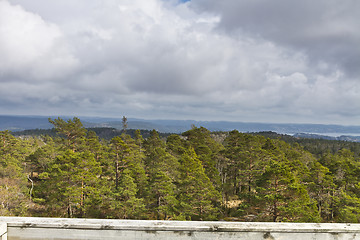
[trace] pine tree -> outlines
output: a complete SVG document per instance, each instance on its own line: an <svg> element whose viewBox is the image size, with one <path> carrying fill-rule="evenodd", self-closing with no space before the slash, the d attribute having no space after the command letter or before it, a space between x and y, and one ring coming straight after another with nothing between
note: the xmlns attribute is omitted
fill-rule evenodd
<svg viewBox="0 0 360 240"><path fill-rule="evenodd" d="M129 151L129 147L127 145L121 138L122 137L116 136L118 137L114 137L111 141L111 145L113 152L114 159L115 175L115 188L118 189L120 172L120 168L124 170L127 166L125 158Z"/></svg>
<svg viewBox="0 0 360 240"><path fill-rule="evenodd" d="M0 204L0 215L11 216L22 216L26 215L28 211L28 207L31 203L31 193L27 185L27 174L25 171L25 157L32 152L31 147L28 141L18 139L12 136L9 131L0 131Z"/></svg>
<svg viewBox="0 0 360 240"><path fill-rule="evenodd" d="M278 158L270 161L270 162L265 171L257 182L258 186L257 190L258 194L259 208L260 210L258 218L263 221L271 221L275 222L280 221L320 221L319 215L317 214L315 202L310 200L308 193L304 185L300 184L298 180L292 172L289 166L290 164L286 158Z"/></svg>
<svg viewBox="0 0 360 240"><path fill-rule="evenodd" d="M59 117L59 118L53 120L49 118L49 122L53 124L56 131L61 135L65 137L67 147L73 151L73 152L78 151L80 146L83 141L86 134L86 130L81 122L79 118L75 117L71 120L70 118L67 122Z"/></svg>
<svg viewBox="0 0 360 240"><path fill-rule="evenodd" d="M316 160L310 170L309 178L307 180L307 186L309 190L309 196L317 202L317 206L319 215L325 220L331 220L331 212L332 212L330 207L332 203L331 193L335 190L335 185L333 182L333 177L330 173L329 169L323 166L318 162Z"/></svg>
<svg viewBox="0 0 360 240"><path fill-rule="evenodd" d="M201 162L193 149L189 149L182 157L180 160L180 173L181 173L178 187L179 189L179 210L187 219L194 220L209 220L216 219L219 212L218 205L220 201L220 195L213 185L209 178L205 173L205 170Z"/></svg>
<svg viewBox="0 0 360 240"><path fill-rule="evenodd" d="M93 197L97 186L98 176L101 172L100 164L95 161L94 155L87 151L80 153L75 153L69 150L62 155L58 156L48 172L44 172L40 176L44 181L43 185L36 190L40 192L39 194L44 196L50 212L56 216L79 217L87 216L86 210L89 207L85 204L92 201L84 201L88 198Z"/></svg>
<svg viewBox="0 0 360 240"><path fill-rule="evenodd" d="M339 218L340 222L344 222L346 223L350 222L355 223L360 223L360 182L353 187L352 191L342 191L341 193L339 214Z"/></svg>
<svg viewBox="0 0 360 240"><path fill-rule="evenodd" d="M131 172L126 168L121 174L118 188L112 193L113 198L114 198L111 205L111 209L113 213L116 218L125 219L131 219L142 218L145 210L145 206L143 202L143 199L136 196L138 189L136 184L134 180L131 176Z"/></svg>
<svg viewBox="0 0 360 240"><path fill-rule="evenodd" d="M174 217L178 214L177 208L178 202L175 195L176 188L171 179L165 172L159 171L152 175L149 184L149 196L151 203L151 207L156 213L156 219L160 220L161 219L165 220L170 219Z"/></svg>
<svg viewBox="0 0 360 240"><path fill-rule="evenodd" d="M210 135L210 131L203 127L198 128L194 126L191 130L183 133L182 135L186 137L188 145L192 147L195 151L201 162L205 170L206 174L213 183L216 188L219 189L221 184L219 173L217 167L219 159L218 158L219 152L223 149L222 145L216 142Z"/></svg>

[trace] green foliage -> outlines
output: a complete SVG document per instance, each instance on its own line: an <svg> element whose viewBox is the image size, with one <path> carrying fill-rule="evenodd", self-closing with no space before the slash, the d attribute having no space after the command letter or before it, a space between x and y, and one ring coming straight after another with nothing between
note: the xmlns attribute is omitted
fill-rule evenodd
<svg viewBox="0 0 360 240"><path fill-rule="evenodd" d="M53 120L49 118L49 122L53 124L55 129L60 135L64 136L66 140L66 144L68 148L73 150L74 151L78 150L79 146L82 142L82 141L86 134L86 130L83 126L79 118L74 117L72 120L70 119L67 121L64 120L59 117L59 118Z"/></svg>
<svg viewBox="0 0 360 240"><path fill-rule="evenodd" d="M156 215L156 219L164 219L162 220L172 219L177 216L177 211L178 213L177 207L179 203L175 195L176 187L171 178L165 172L159 171L152 175L149 184L149 206L155 211Z"/></svg>
<svg viewBox="0 0 360 240"><path fill-rule="evenodd" d="M195 151L205 170L206 174L216 187L219 189L221 184L220 179L219 172L217 168L217 165L219 153L222 150L223 146L214 140L210 135L210 131L202 127L198 128L194 127L188 131L181 134L186 137L187 141L187 145L192 147Z"/></svg>
<svg viewBox="0 0 360 240"><path fill-rule="evenodd" d="M46 200L48 210L57 216L68 217L83 217L87 216L86 211L87 207L85 199L93 197L95 192L98 179L97 176L101 174L101 169L99 165L95 160L94 156L89 152L75 153L69 150L63 154L57 157L55 161L46 173L42 174L41 177L46 180L37 191L46 190L46 194L44 197Z"/></svg>
<svg viewBox="0 0 360 240"><path fill-rule="evenodd" d="M342 191L341 194L340 202L343 207L340 209L339 214L339 221L342 222L347 222L360 223L360 183L356 184L352 190L352 191L348 192Z"/></svg>
<svg viewBox="0 0 360 240"><path fill-rule="evenodd" d="M118 187L112 194L115 200L111 202L111 209L114 213L114 217L119 218L125 219L130 218L137 218L141 217L142 213L144 212L145 206L142 199L136 197L137 191L137 186L128 169L125 169L121 175L120 182Z"/></svg>
<svg viewBox="0 0 360 240"><path fill-rule="evenodd" d="M310 199L307 191L304 185L300 184L299 181L292 172L289 166L290 165L287 159L278 159L276 160L271 160L269 164L262 175L258 180L257 196L259 204L259 209L261 209L260 220L265 221L299 221L303 222L308 221L319 221L314 203Z"/></svg>
<svg viewBox="0 0 360 240"><path fill-rule="evenodd" d="M185 152L180 160L180 174L181 172L179 187L179 192L180 210L188 220L212 220L217 218L218 210L216 205L220 200L220 193L217 191L208 177L205 173L205 170L196 154L194 150L191 149Z"/></svg>
<svg viewBox="0 0 360 240"><path fill-rule="evenodd" d="M65 121L60 118L50 120L59 136L40 135L15 137L8 131L0 132L0 215L142 219L197 220L211 220L228 219L244 221L334 222L360 222L360 162L358 144L337 141L327 141L314 139L303 141L288 136L271 133L263 133L256 135L241 133L235 130L230 132L213 133L202 127L198 128L194 127L181 135L164 135L154 131L129 130L125 124L123 131L112 129L85 129L78 117Z"/></svg>
<svg viewBox="0 0 360 240"><path fill-rule="evenodd" d="M33 142L30 140L22 140L14 137L7 131L0 131L0 215L6 215L25 216L31 203L30 199L31 197L27 187L27 176L25 172L26 164L26 156L32 153L33 147Z"/></svg>
<svg viewBox="0 0 360 240"><path fill-rule="evenodd" d="M336 186L333 181L333 177L330 173L329 169L318 162L316 160L311 167L309 177L304 181L307 181L309 193L310 198L317 202L317 206L318 212L322 219L327 220L331 219L332 211L331 207L333 204L333 200L331 196Z"/></svg>

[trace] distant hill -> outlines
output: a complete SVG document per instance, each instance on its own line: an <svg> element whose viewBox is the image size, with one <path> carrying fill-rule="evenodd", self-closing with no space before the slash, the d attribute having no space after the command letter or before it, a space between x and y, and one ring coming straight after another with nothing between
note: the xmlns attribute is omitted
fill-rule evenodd
<svg viewBox="0 0 360 240"><path fill-rule="evenodd" d="M306 150L319 157L319 158L325 154L328 153L336 154L339 150L344 148L349 150L353 152L356 157L360 157L360 137L356 137L354 136L350 137L346 137L342 136L337 138L326 136L310 134L297 134L293 136L288 135L284 134L280 134L273 132L258 132L256 133L250 133L256 135L261 135L267 138L275 139L279 139L293 145L299 144L301 146Z"/></svg>
<svg viewBox="0 0 360 240"><path fill-rule="evenodd" d="M316 134L300 133L296 133L296 134L292 135L297 138L303 138L320 139L330 140L343 141L360 142L360 136L351 136L343 135L335 137L331 136L322 135Z"/></svg>
<svg viewBox="0 0 360 240"><path fill-rule="evenodd" d="M288 124L266 123L233 122L223 121L205 121L183 120L149 120L132 118L128 118L128 129L133 129L150 130L154 129L160 132L167 133L181 133L190 129L192 125L198 127L202 126L212 131L230 131L235 129L241 132L255 132L270 131L278 133L290 134L292 135L300 133L307 134L312 134L328 136L343 136L344 141L348 136L360 136L360 126L325 125L323 124ZM0 116L0 130L21 131L31 129L49 129L53 127L48 121L48 117L42 116ZM121 117L117 118L87 117L78 116L86 128L96 128L100 127L122 129ZM69 119L69 117L61 117L64 119ZM54 119L58 117L50 117ZM306 137L312 137L310 135Z"/></svg>
<svg viewBox="0 0 360 240"><path fill-rule="evenodd" d="M52 125L48 122L48 118L47 117L37 116L0 116L0 130L19 131L29 129L37 129L35 128L43 129L47 129L52 128Z"/></svg>

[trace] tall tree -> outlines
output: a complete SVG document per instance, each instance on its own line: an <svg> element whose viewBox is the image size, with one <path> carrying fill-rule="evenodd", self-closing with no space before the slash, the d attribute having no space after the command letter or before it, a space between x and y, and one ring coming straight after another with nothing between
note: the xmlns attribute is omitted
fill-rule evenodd
<svg viewBox="0 0 360 240"><path fill-rule="evenodd" d="M127 119L124 115L122 118L122 123L123 133L126 133L127 127L128 129L128 124Z"/></svg>
<svg viewBox="0 0 360 240"><path fill-rule="evenodd" d="M115 173L115 188L118 189L120 172L120 168L124 169L127 167L125 159L125 157L128 153L129 152L129 148L125 142L120 138L122 137L116 136L118 137L114 137L111 141L111 145L113 152L114 157Z"/></svg>
<svg viewBox="0 0 360 240"><path fill-rule="evenodd" d="M31 153L30 146L26 140L17 139L11 135L9 131L0 131L0 215L11 216L11 215L20 216L26 215L29 206L31 202L30 200L31 196L27 184L27 179L26 174L24 171L26 154Z"/></svg>
<svg viewBox="0 0 360 240"><path fill-rule="evenodd" d="M317 202L318 213L323 219L327 221L331 221L332 215L332 211L331 207L332 203L332 196L336 186L333 182L333 177L330 173L329 169L320 164L319 162L315 161L311 167L309 176L307 180L307 185L309 193L309 196Z"/></svg>
<svg viewBox="0 0 360 240"><path fill-rule="evenodd" d="M224 200L224 205L227 206L227 202L231 198L235 200L238 196L244 215L253 214L252 209L254 205L253 201L256 193L255 189L256 187L256 181L263 172L266 165L269 159L269 156L264 146L271 144L272 147L272 142L267 142L262 136L253 136L248 134L240 133L236 130L230 132L224 141L225 149L221 152L223 158L219 165L221 169L220 173L222 181L223 196Z"/></svg>
<svg viewBox="0 0 360 240"><path fill-rule="evenodd" d="M177 208L178 202L175 195L176 187L172 179L165 173L161 171L154 173L151 177L149 184L149 197L151 200L151 207L156 213L156 219L160 220L161 219L165 220L170 219L174 217L178 214Z"/></svg>
<svg viewBox="0 0 360 240"><path fill-rule="evenodd" d="M258 205L261 210L259 214L259 219L263 221L271 221L275 222L280 221L310 221L315 222L320 221L316 208L315 202L310 200L308 193L304 185L300 184L298 180L291 171L288 160L284 158L278 159L280 158L271 160L265 171L258 180L258 189L257 187L259 205Z"/></svg>
<svg viewBox="0 0 360 240"><path fill-rule="evenodd" d="M40 176L44 181L43 185L38 188L39 195L44 197L48 206L49 211L55 216L80 217L87 217L86 210L89 206L85 205L92 202L84 200L93 197L97 186L98 176L101 172L100 164L96 162L93 154L87 151L78 153L69 150L63 154L57 157L54 163L50 168L48 172L44 172Z"/></svg>
<svg viewBox="0 0 360 240"><path fill-rule="evenodd" d="M67 121L64 120L59 117L59 118L53 120L49 117L49 122L53 124L56 131L61 135L65 137L67 147L73 151L74 152L79 149L80 145L83 141L87 131L83 126L79 118L75 117L72 120L70 119Z"/></svg>
<svg viewBox="0 0 360 240"><path fill-rule="evenodd" d="M210 135L210 131L203 127L198 128L194 126L191 130L183 133L182 135L186 137L188 145L189 145L194 149L202 164L205 170L206 174L216 187L220 190L220 179L218 170L216 167L219 160L218 158L219 154L223 147L220 143L216 142Z"/></svg>
<svg viewBox="0 0 360 240"><path fill-rule="evenodd" d="M140 218L144 215L145 207L143 199L136 196L138 190L137 185L134 180L131 176L130 170L126 169L121 174L118 188L112 194L114 197L114 201L112 201L111 209L114 211L113 217L125 219L132 218Z"/></svg>
<svg viewBox="0 0 360 240"><path fill-rule="evenodd" d="M219 213L218 204L220 200L220 195L213 185L209 178L206 174L201 162L193 149L189 149L182 157L180 160L180 173L181 173L178 187L179 189L179 211L187 218L193 220L208 220L215 219Z"/></svg>

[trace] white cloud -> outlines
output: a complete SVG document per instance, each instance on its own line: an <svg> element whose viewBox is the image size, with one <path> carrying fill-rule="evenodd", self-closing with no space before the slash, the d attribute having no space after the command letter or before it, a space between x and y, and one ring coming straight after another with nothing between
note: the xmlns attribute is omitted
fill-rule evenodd
<svg viewBox="0 0 360 240"><path fill-rule="evenodd" d="M62 33L58 27L54 24L45 22L40 16L26 11L21 6L9 4L7 1L0 1L0 70L2 75L9 76L9 78L20 78L25 81L29 79L41 80L59 77L70 71L76 66L77 62L75 58L71 55L62 39Z"/></svg>
<svg viewBox="0 0 360 240"><path fill-rule="evenodd" d="M342 44L334 45L338 36L349 34L352 42L356 37L354 16L346 17L337 10L333 12L333 28L318 19L313 12L320 12L319 8L300 7L301 3L297 4L302 13L310 11L310 19L301 19L300 15L292 16L294 9L288 10L288 4L280 5L285 16L291 17L289 25L282 17L277 16L275 7L259 8L260 0L247 5L248 1L208 1L194 0L181 5L176 1L146 0L103 1L97 0L60 1L34 0L14 0L11 5L8 1L0 0L0 99L21 111L46 114L62 114L73 111L79 115L105 115L109 116L128 115L133 117L195 119L211 120L216 119L246 121L321 121L332 122L326 116L340 116L333 121L343 121L340 115L346 113L354 117L347 122L354 122L360 112L358 104L347 104L360 100L358 76L349 74L350 65L343 61L336 65L332 59L350 50ZM299 31L292 31L281 39L277 26L282 31L299 27ZM320 16L328 16L333 8L327 7ZM235 13L240 5L244 8L240 17ZM32 103L32 107L21 108L23 102ZM327 43L317 48L324 39L330 39ZM324 54L324 49L334 46L328 53ZM313 27L308 27L307 23L315 20ZM254 19L254 13L261 13L258 19ZM9 92L8 89L16 89L17 94ZM350 57L357 59L356 51ZM318 112L323 116L317 120ZM344 38L340 37L341 44Z"/></svg>

